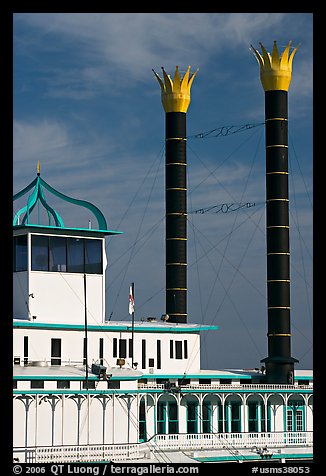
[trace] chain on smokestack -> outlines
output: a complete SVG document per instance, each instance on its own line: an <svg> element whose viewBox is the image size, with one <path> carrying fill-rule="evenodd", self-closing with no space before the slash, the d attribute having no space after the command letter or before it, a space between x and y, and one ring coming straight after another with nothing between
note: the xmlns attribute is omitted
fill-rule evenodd
<svg viewBox="0 0 326 476"><path fill-rule="evenodd" d="M169 316L169 322L187 323L187 173L186 168L187 164L186 157L186 114L190 101L190 89L197 71L190 76L190 65L183 77L180 75L177 65L173 80L162 67L163 79L154 71L161 88L163 106L166 114L165 131L166 151L165 174L166 227L166 312Z"/></svg>
<svg viewBox="0 0 326 476"><path fill-rule="evenodd" d="M299 361L291 357L290 289L290 255L289 232L288 158L288 92L292 75L292 61L297 48L295 48L289 56L291 41L285 48L284 52L280 55L275 41L271 56L261 43L262 54L253 48L256 57L260 66L260 77L265 93L265 126L266 148L266 227L267 249L267 300L268 322L268 357L262 360L266 366L266 380L271 383L294 383L294 363Z"/></svg>

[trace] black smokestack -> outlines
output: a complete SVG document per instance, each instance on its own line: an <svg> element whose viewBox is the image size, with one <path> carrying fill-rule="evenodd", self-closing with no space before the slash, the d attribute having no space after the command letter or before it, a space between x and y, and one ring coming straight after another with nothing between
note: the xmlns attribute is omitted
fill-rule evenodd
<svg viewBox="0 0 326 476"><path fill-rule="evenodd" d="M154 72L160 84L162 92L162 102L166 114L165 129L166 152L165 183L166 215L166 312L169 316L169 322L187 323L187 173L186 168L187 164L186 157L186 114L190 101L190 88L196 72L190 76L190 66L184 76L179 75L177 66L173 80L165 72L163 68L163 80Z"/></svg>
<svg viewBox="0 0 326 476"><path fill-rule="evenodd" d="M266 163L266 226L267 248L267 300L268 322L268 357L262 360L266 366L266 382L285 384L294 383L294 363L299 361L291 357L290 292L290 254L289 231L288 157L288 91L292 74L292 62L296 49L294 49L289 58L290 42L280 57L275 41L272 56L268 53L262 45L262 56L257 50L253 50L260 64L260 76L265 92Z"/></svg>

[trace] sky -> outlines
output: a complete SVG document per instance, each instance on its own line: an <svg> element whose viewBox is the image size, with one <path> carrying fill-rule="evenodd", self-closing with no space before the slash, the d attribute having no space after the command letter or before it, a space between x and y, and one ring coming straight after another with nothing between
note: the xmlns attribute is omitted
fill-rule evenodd
<svg viewBox="0 0 326 476"><path fill-rule="evenodd" d="M192 72L199 68L191 89L191 101L187 114L188 210L188 322L218 326L218 330L202 331L201 366L206 369L249 368L260 367L260 359L267 357L267 336L266 269L264 92L259 77L259 66L250 46L260 50L261 42L270 53L275 39L281 53L291 39L293 47L300 45L293 62L293 74L289 94L289 154L292 356L299 359L298 369L312 369L312 239L313 158L312 153L313 13L14 13L13 18L13 189L15 194L35 179L38 160L41 166L41 177L60 192L75 198L90 201L102 211L110 228L124 233L107 239L108 265L106 275L106 319L130 321L128 310L129 284L135 284L135 320L165 314L164 161L165 114L161 102L161 91L152 69L161 75L161 66L172 76L177 65L182 73L190 64ZM92 216L48 194L47 200L62 216L66 226L87 227ZM15 201L14 212L21 208Z"/></svg>

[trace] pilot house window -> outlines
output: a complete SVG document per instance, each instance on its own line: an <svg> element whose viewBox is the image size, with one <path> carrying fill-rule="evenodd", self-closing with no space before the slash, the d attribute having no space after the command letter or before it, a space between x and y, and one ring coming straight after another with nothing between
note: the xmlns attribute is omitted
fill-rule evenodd
<svg viewBox="0 0 326 476"><path fill-rule="evenodd" d="M32 235L32 271L66 272L75 273L102 274L102 240L96 239L88 239L76 237L65 237L36 235ZM23 270L23 246L17 242L16 245L16 255L15 270Z"/></svg>
<svg viewBox="0 0 326 476"><path fill-rule="evenodd" d="M27 269L27 235L25 234L26 235L22 235L14 237L14 270L15 272L26 271Z"/></svg>

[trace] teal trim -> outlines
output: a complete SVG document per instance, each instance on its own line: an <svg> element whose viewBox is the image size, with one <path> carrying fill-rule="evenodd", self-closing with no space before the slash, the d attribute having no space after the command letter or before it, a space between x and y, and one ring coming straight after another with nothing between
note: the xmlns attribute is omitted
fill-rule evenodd
<svg viewBox="0 0 326 476"><path fill-rule="evenodd" d="M260 455L246 455L246 456L239 454L240 455L231 456L209 457L199 457L193 458L199 462L207 462L238 461L240 460L245 461L270 461L270 459L266 460L261 458ZM289 453L283 454L284 453L272 454L271 460L276 460L280 461L282 459L290 460L299 459L313 459L313 453L308 453L304 454L298 453L292 453L294 454Z"/></svg>
<svg viewBox="0 0 326 476"><path fill-rule="evenodd" d="M153 374L149 374L143 373L143 374L142 378L159 379L168 379L166 378L179 379L187 378L194 379L219 379L223 377L232 380L237 380L240 378L237 376L229 376L231 375L226 376L222 374L204 374L206 375L200 374L191 373L183 374L161 374L157 373ZM249 379L252 377L250 376L241 376L241 379ZM214 383L213 381L212 384ZM262 390L257 390L260 391Z"/></svg>
<svg viewBox="0 0 326 476"><path fill-rule="evenodd" d="M25 376L13 376L13 380L18 381L29 381L33 380L52 381L64 380L71 381L84 381L86 377L82 376L45 376L41 375L33 376L27 376L23 375ZM99 380L97 379L99 378L90 376L89 375L88 380Z"/></svg>
<svg viewBox="0 0 326 476"><path fill-rule="evenodd" d="M30 214L33 210L37 202L40 201L47 211L50 223L50 215L52 215L55 221L57 227L64 227L63 221L56 211L49 206L46 201L44 196L42 187L46 188L49 192L62 199L75 205L84 207L91 211L97 219L99 229L107 229L107 224L104 216L100 210L96 206L89 202L84 200L75 199L58 191L51 186L38 175L27 187L13 196L14 201L24 195L33 187L36 187L28 199L27 205L21 208L15 215L13 222L15 226L18 222L19 216L25 213L22 224L29 223Z"/></svg>
<svg viewBox="0 0 326 476"><path fill-rule="evenodd" d="M129 395L133 393L144 393L139 390L135 391L116 389L106 389L102 390L90 389L86 390L60 389L41 389L21 390L17 390L13 390L13 395L37 395L35 394L50 395L62 394L75 395L95 394L97 395L110 394L121 395L119 394Z"/></svg>
<svg viewBox="0 0 326 476"><path fill-rule="evenodd" d="M294 380L298 381L299 380L306 380L310 381L313 380L313 377L309 376L296 376L295 375Z"/></svg>
<svg viewBox="0 0 326 476"><path fill-rule="evenodd" d="M206 330L217 330L219 326L200 326L199 328L185 327L177 326L179 327L172 327L167 325L154 327L140 326L135 325L134 332L152 332L159 333L157 332L170 333L197 333ZM14 328L36 328L49 329L72 330L85 330L85 326L81 324L66 324L44 323L25 321L20 322L13 322ZM87 331L95 331L120 332L122 331L131 332L132 328L131 323L124 325L112 325L108 324L100 325L91 325L87 326ZM210 378L206 376L202 378Z"/></svg>
<svg viewBox="0 0 326 476"><path fill-rule="evenodd" d="M75 381L85 381L85 376L46 376L41 375L29 376L23 375L25 376L13 376L13 380L20 381L42 380L47 381L56 381L60 380ZM131 381L138 380L142 376L123 376L121 377L117 376L113 376L108 380L125 381ZM88 376L88 380L99 381L97 376Z"/></svg>
<svg viewBox="0 0 326 476"><path fill-rule="evenodd" d="M220 389L208 390L182 389L182 394L190 393L194 394L207 393L219 394L226 393L236 393L241 394L252 393L266 393L270 394L275 393L279 394L280 392L279 390L266 390L263 392L262 391L244 390L231 391L227 389ZM113 389L112 393L142 394L162 394L162 389L136 389L132 390L130 389L125 391L120 389ZM110 389L103 390L93 390L93 392L98 393L110 393ZM32 392L29 390L19 390L15 392L19 393L17 394L28 393ZM50 389L45 391L45 393L58 393ZM283 393L294 393L289 391L287 392L281 392ZM72 393L76 393L79 391L73 391L72 389ZM115 380L121 380L123 379L117 378ZM38 394L38 389L34 392ZM138 379L143 377L137 377Z"/></svg>
<svg viewBox="0 0 326 476"><path fill-rule="evenodd" d="M48 225L33 224L27 223L29 224L21 225L14 225L14 229L22 229L29 228L33 229L33 228L43 230L57 231L58 229L67 231L68 233L74 231L83 232L83 234L88 235L98 234L105 235L123 234L123 232L119 231L104 229L82 228L74 227L76 228L70 227L60 227Z"/></svg>

